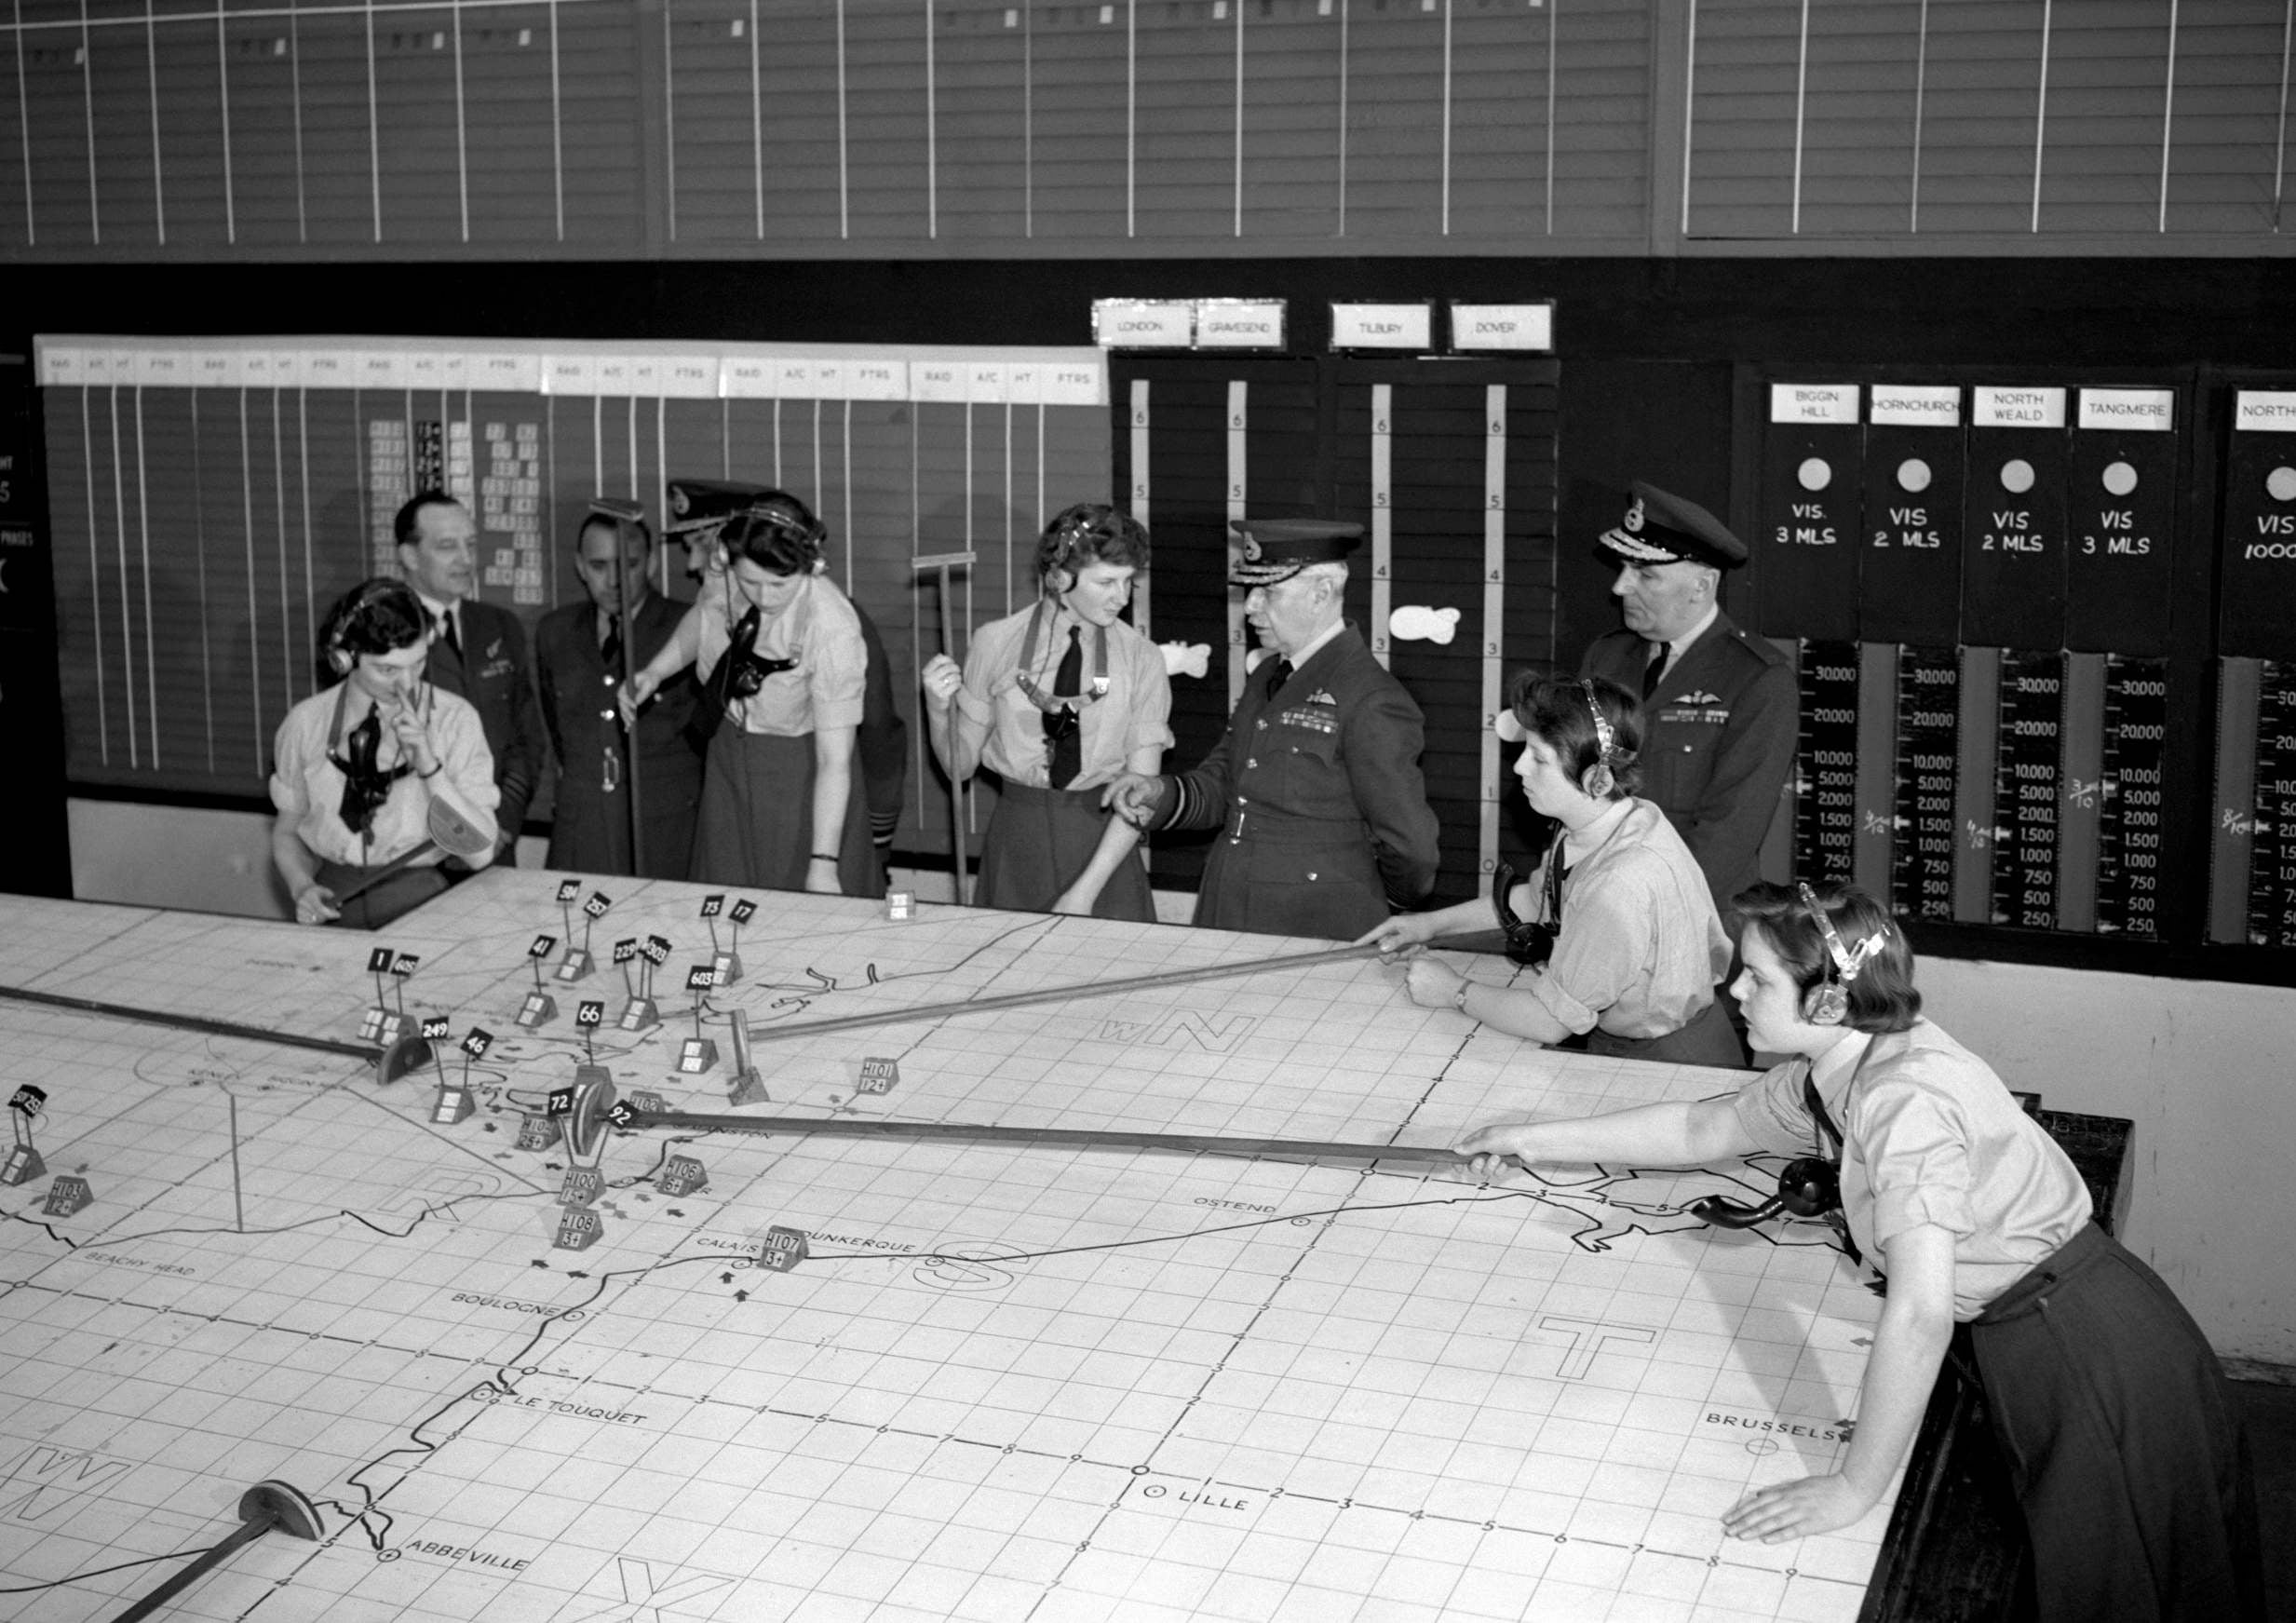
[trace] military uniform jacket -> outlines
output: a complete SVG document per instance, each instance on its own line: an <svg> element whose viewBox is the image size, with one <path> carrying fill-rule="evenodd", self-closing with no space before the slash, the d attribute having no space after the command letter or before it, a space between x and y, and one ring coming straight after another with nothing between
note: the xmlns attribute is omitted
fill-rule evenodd
<svg viewBox="0 0 2296 1623"><path fill-rule="evenodd" d="M496 605L465 599L457 611L462 649L459 655L442 639L432 641L426 670L434 686L463 698L478 711L493 761L500 797L496 818L504 835L515 841L547 760L546 734L529 666L526 634L515 615Z"/></svg>
<svg viewBox="0 0 2296 1623"><path fill-rule="evenodd" d="M1779 804L1797 743L1798 708L1795 677L1784 655L1720 615L1666 673L1644 710L1640 795L1662 808L1708 880L1718 912L1726 912L1731 899L1759 879L1759 852ZM1640 693L1649 648L1644 638L1621 629L1597 640L1582 661L1582 674L1605 677L1632 694Z"/></svg>
<svg viewBox="0 0 2296 1623"><path fill-rule="evenodd" d="M598 641L595 605L587 600L553 610L535 626L534 651L543 717L560 764L548 860L551 866L601 873L632 872L627 797L628 763L622 727L612 716L622 674L619 660L608 670ZM647 823L645 872L660 877L685 877L702 778L702 758L685 734L697 694L690 674L682 672L661 688L638 720L640 805ZM631 669L642 667L674 633L686 605L651 594L632 617L629 644ZM604 758L613 750L615 788L608 790Z"/></svg>
<svg viewBox="0 0 2296 1623"><path fill-rule="evenodd" d="M1423 713L1403 687L1375 661L1354 629L1345 627L1293 670L1279 695L1269 697L1275 660L1265 660L1248 679L1225 736L1202 764L1187 775L1167 778L1157 823L1169 828L1220 828L1204 872L1193 922L1211 927L1351 940L1386 919L1391 902L1409 907L1428 894L1438 868L1438 822L1427 804L1419 763L1424 742Z"/></svg>

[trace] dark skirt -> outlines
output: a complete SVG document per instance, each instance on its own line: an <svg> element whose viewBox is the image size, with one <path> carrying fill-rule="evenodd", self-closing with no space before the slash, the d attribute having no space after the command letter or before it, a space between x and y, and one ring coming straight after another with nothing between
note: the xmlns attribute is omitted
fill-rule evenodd
<svg viewBox="0 0 2296 1623"><path fill-rule="evenodd" d="M1720 1002L1709 1004L1684 1026L1672 1033L1643 1038L1619 1036L1598 1027L1587 1034L1585 1051L1606 1056L1669 1063L1734 1068L1745 1068L1746 1054Z"/></svg>
<svg viewBox="0 0 2296 1623"><path fill-rule="evenodd" d="M813 846L812 797L815 779L814 740L811 735L792 737L746 733L730 724L721 726L710 739L689 876L694 882L732 886L803 890ZM840 889L848 896L881 897L885 887L870 837L866 801L857 763L846 802L844 831L837 849Z"/></svg>
<svg viewBox="0 0 2296 1623"><path fill-rule="evenodd" d="M1100 807L1101 789L1073 791L1000 784L998 804L985 834L974 901L980 906L1016 911L1046 912L1088 864L1111 816ZM1155 919L1152 893L1145 870L1135 855L1120 865L1102 888L1090 916L1151 923Z"/></svg>
<svg viewBox="0 0 2296 1623"><path fill-rule="evenodd" d="M2263 1616L2256 1512L2243 1435L2230 1408L2220 1365L2198 1327L2154 1271L2092 1224L1988 1306L1968 1329L1993 1428L2023 1510L2033 1551L2037 1615L2052 1623L2138 1619L2252 1619Z"/></svg>

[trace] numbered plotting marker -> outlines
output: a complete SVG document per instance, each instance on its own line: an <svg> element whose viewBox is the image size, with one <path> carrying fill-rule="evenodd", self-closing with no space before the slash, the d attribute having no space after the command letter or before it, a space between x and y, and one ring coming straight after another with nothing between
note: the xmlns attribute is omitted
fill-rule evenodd
<svg viewBox="0 0 2296 1623"><path fill-rule="evenodd" d="M715 964L699 965L690 967L685 984L688 991L705 994L719 984Z"/></svg>
<svg viewBox="0 0 2296 1623"><path fill-rule="evenodd" d="M719 1058L718 1048L713 1039L704 1036L682 1038L676 1068L682 1075L700 1075L715 1067Z"/></svg>
<svg viewBox="0 0 2296 1623"><path fill-rule="evenodd" d="M587 1250L600 1238L603 1230L602 1219L597 1211L588 1207L576 1207L567 1210L562 1214L557 1226L552 1243L554 1248L579 1251Z"/></svg>
<svg viewBox="0 0 2296 1623"><path fill-rule="evenodd" d="M370 973L378 975L389 973L392 969L394 955L391 950L385 947L378 947L371 950L368 958L368 969Z"/></svg>
<svg viewBox="0 0 2296 1623"><path fill-rule="evenodd" d="M93 1202L92 1190L85 1177L72 1174L59 1174L52 1182L42 1208L43 1214L48 1216L71 1216Z"/></svg>
<svg viewBox="0 0 2296 1623"><path fill-rule="evenodd" d="M573 1116L575 1101L575 1089L572 1087L550 1089L546 1097L545 1113L547 1117L553 1120Z"/></svg>
<svg viewBox="0 0 2296 1623"><path fill-rule="evenodd" d="M364 1012L358 1031L360 1040L373 1043L380 1047L388 1048L409 1034L410 1019L404 1013L375 1005Z"/></svg>
<svg viewBox="0 0 2296 1623"><path fill-rule="evenodd" d="M563 957L555 972L556 978L562 982L579 981L592 972L594 966L592 955L587 949L576 947L570 942Z"/></svg>
<svg viewBox="0 0 2296 1623"><path fill-rule="evenodd" d="M628 1101L633 1110L650 1115L668 1114L670 1108L665 1098L657 1091L643 1089L634 1089L628 1095Z"/></svg>
<svg viewBox="0 0 2296 1623"><path fill-rule="evenodd" d="M556 1018L557 1007L553 998L546 992L535 991L526 994L515 1021L522 1028L535 1029Z"/></svg>
<svg viewBox="0 0 2296 1623"><path fill-rule="evenodd" d="M522 1116L516 1144L519 1150L542 1152L547 1151L556 1143L558 1135L556 1126L547 1115L529 1112Z"/></svg>
<svg viewBox="0 0 2296 1623"><path fill-rule="evenodd" d="M449 1037L451 1021L447 1016L423 1018L419 1034L425 1041L439 1041Z"/></svg>
<svg viewBox="0 0 2296 1623"><path fill-rule="evenodd" d="M656 1191L666 1196L680 1197L693 1194L706 1187L707 1178L703 1165L696 1157L682 1155L672 1155L664 1166L656 1180Z"/></svg>
<svg viewBox="0 0 2296 1623"><path fill-rule="evenodd" d="M0 1186L19 1186L46 1174L46 1164L36 1148L29 1143L20 1143L11 1145L4 1160L0 1160Z"/></svg>
<svg viewBox="0 0 2296 1623"><path fill-rule="evenodd" d="M580 894L580 883L578 879L569 878L560 882L557 889L556 899L561 905L573 902Z"/></svg>
<svg viewBox="0 0 2296 1623"><path fill-rule="evenodd" d="M804 1230L776 1224L770 1228L762 1245L759 1261L766 1268L785 1272L791 1271L809 1255L807 1237Z"/></svg>
<svg viewBox="0 0 2296 1623"><path fill-rule="evenodd" d="M634 997L629 999L616 1022L618 1029L631 1033L641 1032L660 1023L657 1007L654 999L647 997Z"/></svg>
<svg viewBox="0 0 2296 1623"><path fill-rule="evenodd" d="M567 1170L558 1201L563 1207L588 1207L593 1205L603 1192L602 1171L596 1167L574 1167Z"/></svg>
<svg viewBox="0 0 2296 1623"><path fill-rule="evenodd" d="M528 951L528 957L538 960L547 958L557 943L557 937L547 934L540 934L535 937Z"/></svg>
<svg viewBox="0 0 2296 1623"><path fill-rule="evenodd" d="M858 1090L863 1094L882 1095L889 1092L898 1081L898 1062L889 1058L865 1058L861 1062Z"/></svg>
<svg viewBox="0 0 2296 1623"><path fill-rule="evenodd" d="M612 961L617 966L627 964L635 960L639 953L639 943L636 938L626 938L615 941L612 952Z"/></svg>
<svg viewBox="0 0 2296 1623"><path fill-rule="evenodd" d="M669 940L657 935L649 935L642 950L648 962L657 967L665 964L672 950L672 945Z"/></svg>
<svg viewBox="0 0 2296 1623"><path fill-rule="evenodd" d="M725 898L724 893L713 893L704 897L700 904L699 916L704 919L713 919L721 915L724 909Z"/></svg>
<svg viewBox="0 0 2296 1623"><path fill-rule="evenodd" d="M756 904L753 900L745 898L735 902L727 914L735 925L745 925L755 915L757 909Z"/></svg>
<svg viewBox="0 0 2296 1623"><path fill-rule="evenodd" d="M576 1025L585 1028L596 1028L603 1023L605 1005L602 1000L586 1000L579 1002L576 1012Z"/></svg>
<svg viewBox="0 0 2296 1623"><path fill-rule="evenodd" d="M494 1040L493 1035L481 1028L474 1025L458 1046L473 1062L483 1060Z"/></svg>
<svg viewBox="0 0 2296 1623"><path fill-rule="evenodd" d="M44 1109L47 1096L43 1089L34 1085L25 1084L19 1087L10 1097L8 1107L28 1117L39 1116Z"/></svg>
<svg viewBox="0 0 2296 1623"><path fill-rule="evenodd" d="M909 922L914 918L915 900L914 892L907 890L888 890L885 895L885 917L892 922Z"/></svg>
<svg viewBox="0 0 2296 1623"><path fill-rule="evenodd" d="M432 1125L455 1125L470 1117L476 1111L476 1102L472 1089L459 1082L449 1082L439 1089L428 1118Z"/></svg>
<svg viewBox="0 0 2296 1623"><path fill-rule="evenodd" d="M594 920L603 916L612 905L611 899L603 891L594 891L584 902L582 910L587 916Z"/></svg>
<svg viewBox="0 0 2296 1623"><path fill-rule="evenodd" d="M742 973L742 962L737 954L730 951L722 951L713 954L710 966L717 985L730 985L740 980Z"/></svg>
<svg viewBox="0 0 2296 1623"><path fill-rule="evenodd" d="M391 974L402 981L415 972L421 961L420 955L409 953L400 953L396 954L391 965Z"/></svg>

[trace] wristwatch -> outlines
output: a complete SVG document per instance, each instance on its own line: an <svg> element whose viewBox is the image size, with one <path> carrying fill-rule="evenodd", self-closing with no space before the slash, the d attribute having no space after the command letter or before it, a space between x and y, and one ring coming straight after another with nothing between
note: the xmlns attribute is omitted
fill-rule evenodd
<svg viewBox="0 0 2296 1623"><path fill-rule="evenodd" d="M1469 979L1463 977L1452 1001L1454 1008L1462 1012L1465 1012L1465 1001L1468 992L1476 983Z"/></svg>

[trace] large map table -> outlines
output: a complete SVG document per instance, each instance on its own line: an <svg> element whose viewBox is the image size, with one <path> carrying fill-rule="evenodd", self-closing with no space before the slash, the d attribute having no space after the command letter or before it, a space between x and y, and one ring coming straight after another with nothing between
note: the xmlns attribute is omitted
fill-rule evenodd
<svg viewBox="0 0 2296 1623"><path fill-rule="evenodd" d="M1681 1214L1701 1194L1763 1195L1773 1170L1550 1169L1482 1186L1444 1167L778 1134L611 1134L594 1244L558 1247L564 1147L520 1148L520 1129L584 1056L576 1000L606 1000L595 1052L619 1089L700 1113L727 1111L728 1013L745 1011L769 1100L745 1112L1438 1146L1489 1120L1713 1094L1743 1077L1546 1051L1406 999L1397 971L1367 959L1151 987L1142 977L1310 952L1328 943L925 905L907 922L860 900L765 893L737 944L742 978L708 994L713 1071L676 1069L696 1023L686 972L711 955L700 886L611 880L588 980L549 983L555 1016L521 1028L535 936L566 934L554 874L484 874L380 936L14 898L0 904L0 983L351 1042L374 997L371 948L418 954L405 1006L495 1041L387 1085L349 1056L0 999L8 1085L46 1090L35 1139L49 1175L0 1192L0 1588L24 1623L108 1617L174 1568L118 1563L206 1547L227 1531L250 1483L283 1479L319 1503L321 1536L259 1540L174 1603L183 1618L504 1620L1553 1618L1851 1619L1860 1612L1890 1505L1838 1534L1769 1548L1725 1540L1718 1515L1751 1486L1831 1467L1842 1455L1879 1303L1817 1224L1722 1233ZM1017 1008L783 1035L779 1026L1089 982L1111 990ZM615 940L668 940L660 1026L626 1033ZM760 1260L770 1229L803 1230L809 1256L787 1272ZM55 1176L84 1177L93 1202L66 1216L42 1211ZM699 1160L706 1186L665 1193L670 1156ZM478 1109L457 1122L438 1098L466 1079ZM864 1090L863 1061L894 1062L889 1091Z"/></svg>

